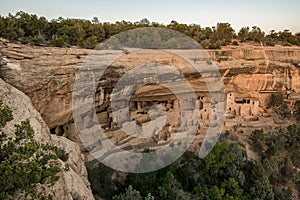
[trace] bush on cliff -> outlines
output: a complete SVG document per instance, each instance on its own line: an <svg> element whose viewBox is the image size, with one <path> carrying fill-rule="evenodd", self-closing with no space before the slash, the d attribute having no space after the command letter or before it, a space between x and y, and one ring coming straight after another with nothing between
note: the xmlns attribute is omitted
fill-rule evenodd
<svg viewBox="0 0 300 200"><path fill-rule="evenodd" d="M13 119L12 110L8 107L3 105L2 101L0 99L0 199L14 199L16 194L24 196L31 199L51 199L51 196L45 197L41 188L37 189L38 185L42 184L50 186L54 184L59 179L58 172L60 172L60 168L57 161L60 158L68 159L64 151L52 145L46 144L48 145L40 144L34 140L34 132L28 120L15 125L15 129L14 134L9 133L5 133L3 129L7 123Z"/></svg>

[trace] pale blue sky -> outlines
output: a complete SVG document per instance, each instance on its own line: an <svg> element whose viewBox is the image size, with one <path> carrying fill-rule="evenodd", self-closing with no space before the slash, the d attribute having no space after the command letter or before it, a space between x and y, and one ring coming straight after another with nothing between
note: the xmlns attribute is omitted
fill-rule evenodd
<svg viewBox="0 0 300 200"><path fill-rule="evenodd" d="M269 32L271 29L280 30L288 29L294 32L300 32L300 0L253 0L249 1L239 0L170 0L105 0L86 0L82 1L76 0L38 0L0 0L0 15L6 15L10 13L14 14L20 10L41 16L45 16L49 19L61 17L92 19L96 15L101 22L112 22L124 20L134 22L139 21L143 18L148 18L149 20L166 24L170 23L173 19L179 22L190 24L195 23L205 26L212 26L219 22L229 22L237 30L244 26L252 26L256 25L262 28L264 31Z"/></svg>

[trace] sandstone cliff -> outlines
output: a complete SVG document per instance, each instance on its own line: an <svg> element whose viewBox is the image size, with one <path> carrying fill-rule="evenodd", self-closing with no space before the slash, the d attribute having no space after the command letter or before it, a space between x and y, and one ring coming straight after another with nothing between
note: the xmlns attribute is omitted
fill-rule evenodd
<svg viewBox="0 0 300 200"><path fill-rule="evenodd" d="M5 68L5 74L6 81L19 89L29 96L32 101L34 106L42 115L47 124L51 127L55 127L69 122L71 118L71 98L75 73L78 67L84 62L87 55L91 55L101 58L108 56L98 51L69 48L41 47L13 44L1 41L0 48L2 60L7 64ZM300 48L294 47L257 47L246 46L240 47L225 48L221 50L210 50L208 51L213 61L220 69L227 91L246 93L265 91L265 92L286 89L296 91L300 91L300 76L299 72L300 56ZM181 66L185 63L183 59L167 53L152 53L142 54L136 53L123 56L113 64L116 66L124 66L115 70L117 74L122 74L127 70L139 65L151 62L176 66ZM186 70L183 70L184 73L190 73Z"/></svg>
<svg viewBox="0 0 300 200"><path fill-rule="evenodd" d="M86 59L93 58L94 65L99 60L105 60L108 64L113 58L118 57L106 71L100 81L96 97L98 106L97 115L102 126L108 129L114 129L113 120L110 115L109 101L111 92L117 80L129 70L135 67L150 63L175 66L191 83L199 98L198 104L202 104L201 118L207 126L205 121L215 117L210 115L211 102L206 98L210 95L204 82L203 77L217 78L215 74L208 71L200 75L191 68L191 63L179 56L171 52L152 50L130 52L114 51L102 51L68 48L41 47L8 43L3 40L0 44L0 56L5 64L4 68L5 80L29 96L34 106L38 110L49 127L58 135L62 135L74 141L79 142L72 118L72 97L75 75L78 69L85 63ZM211 59L205 61L207 66L214 64L218 66L228 99L219 98L221 102L227 102L227 116L229 120L236 116L244 117L244 120L258 120L258 117L266 115L268 102L271 94L279 91L287 95L287 100L291 107L300 97L300 47L266 47L243 46L239 47L228 47L218 50L208 50ZM166 108L175 110L176 104L171 92L165 88L151 85L143 87L135 93L132 99L133 110L139 111L134 116L140 124L149 122L149 117L138 114L143 107L150 107L146 104L153 99L159 100ZM232 126L239 123L240 119L228 122ZM175 121L176 116L173 112L170 121ZM204 61L195 57L195 63ZM191 51L189 56L194 56ZM119 135L112 132L111 135Z"/></svg>
<svg viewBox="0 0 300 200"><path fill-rule="evenodd" d="M61 169L59 181L52 187L40 186L45 187L47 194L51 194L55 199L64 200L80 199L93 200L94 198L91 191L89 183L87 179L87 173L83 159L83 157L77 144L63 137L59 137L55 135L51 135L47 126L44 122L40 114L34 109L30 100L27 96L15 88L0 79L0 99L2 99L4 104L10 107L13 112L14 119L5 126L5 133L13 133L14 128L14 124L20 124L20 122L28 119L35 132L35 138L37 142L51 144L64 149L69 155L69 159L65 162L59 160L59 164ZM69 168L69 171L64 169Z"/></svg>

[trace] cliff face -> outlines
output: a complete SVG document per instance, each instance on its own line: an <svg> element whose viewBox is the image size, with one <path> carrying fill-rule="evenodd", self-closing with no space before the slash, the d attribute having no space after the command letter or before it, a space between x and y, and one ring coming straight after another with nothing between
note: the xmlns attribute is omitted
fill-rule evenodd
<svg viewBox="0 0 300 200"><path fill-rule="evenodd" d="M300 67L300 48L284 47L243 47L241 48L227 49L209 52L211 56L214 60L218 61L218 65L221 70L224 71L223 75L225 79L225 85L234 85L241 89L245 89L247 91L264 91L281 90L283 86L291 90L299 91L300 87L299 71Z"/></svg>
<svg viewBox="0 0 300 200"><path fill-rule="evenodd" d="M3 58L3 62L7 63L7 77L6 81L25 93L32 101L35 107L42 115L45 121L50 127L58 124L67 122L70 117L70 106L72 86L73 85L74 71L76 66L82 61L76 58L76 55L81 55L86 54L84 50L67 49L59 48L47 48L23 46L12 44L2 43L1 48L1 53Z"/></svg>
<svg viewBox="0 0 300 200"><path fill-rule="evenodd" d="M72 119L71 104L72 93L75 73L79 66L84 62L87 55L91 55L97 58L102 59L112 54L121 53L113 51L103 53L98 51L90 50L67 48L41 47L12 44L2 41L0 44L0 56L6 64L4 68L6 81L19 89L29 96L32 101L35 108L41 113L43 118L50 128L65 124ZM224 81L227 92L246 93L252 93L255 97L260 99L262 105L266 105L267 97L258 93L277 91L284 91L288 90L300 92L300 48L294 47L257 47L245 46L243 47L237 47L227 48L220 50L209 50L208 52L214 62L219 68ZM117 77L122 75L129 69L149 62L172 65L180 69L182 73L189 74L188 63L179 57L165 52L153 53L146 52L146 54L138 53L121 56L113 65L118 66L105 76L108 83L113 82L110 74L117 74ZM200 79L193 85L206 87Z"/></svg>
<svg viewBox="0 0 300 200"><path fill-rule="evenodd" d="M40 114L34 109L30 100L27 96L15 88L0 79L0 99L2 99L4 104L10 107L13 112L14 119L5 126L5 133L14 133L14 124L20 124L20 122L28 119L35 132L35 138L37 142L47 144L52 144L64 149L69 155L69 159L65 162L59 160L59 163L61 170L59 179L54 186L50 187L44 186L47 194L51 194L54 199L70 200L73 199L84 199L93 200L94 198L91 191L89 183L87 179L87 173L83 159L83 157L77 144L63 137L59 137L55 135L51 135L47 126L44 122ZM69 170L65 170L67 166L69 166Z"/></svg>
<svg viewBox="0 0 300 200"><path fill-rule="evenodd" d="M135 67L150 63L174 66L179 71L188 79L195 90L199 99L196 103L201 107L201 118L204 122L203 126L208 123L205 121L215 117L210 115L211 103L207 98L210 94L202 77L216 78L216 74L208 71L200 75L193 69L191 63L172 52L152 50L137 51L128 53L117 51L100 51L68 48L41 47L12 44L0 40L0 56L5 64L4 68L5 80L29 96L34 106L41 114L47 125L58 135L63 135L74 141L79 141L72 118L72 97L75 75L77 71L86 60L92 58L95 65L100 60L104 60L109 63L113 61L113 58L118 57L105 72L99 83L96 95L97 115L102 127L109 129L115 128L109 107L110 95L118 79ZM204 60L207 66L214 64L218 66L228 99L221 98L217 101L228 103L226 111L228 118L241 117L247 117L252 120L264 115L271 94L278 91L288 95L291 107L296 100L300 100L300 48L294 47L264 47L243 46L239 47L227 47L220 50L208 50L210 60ZM173 112L169 114L170 120L175 124L178 113L176 109L178 102L174 101L174 96L170 90L156 85L148 85L138 90L132 98L132 110L137 111L130 116L140 123L145 123L149 122L149 117L138 113L148 113L144 108L149 107L149 101L157 99L164 108ZM195 57L194 62L203 62ZM189 52L189 57L193 56L193 52Z"/></svg>

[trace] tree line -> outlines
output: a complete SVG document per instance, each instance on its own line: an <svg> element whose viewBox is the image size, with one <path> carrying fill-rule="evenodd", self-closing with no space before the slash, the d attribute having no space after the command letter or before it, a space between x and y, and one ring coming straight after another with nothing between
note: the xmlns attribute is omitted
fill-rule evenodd
<svg viewBox="0 0 300 200"><path fill-rule="evenodd" d="M0 16L0 36L9 40L20 42L24 44L43 45L48 45L60 47L64 47L77 46L90 49L95 48L97 44L121 32L137 28L146 27L156 27L165 28L177 31L186 35L192 38L199 43L205 48L212 49L220 48L227 45L238 45L245 42L254 42L261 45L272 46L277 45L283 45L287 46L294 45L300 46L300 33L293 34L290 30L285 30L277 32L274 29L267 34L258 27L254 25L252 28L244 27L237 32L233 29L229 23L219 23L215 26L211 27L202 27L197 24L184 24L173 21L167 25L155 22L151 22L145 18L138 22L118 21L114 23L104 22L100 22L96 16L92 20L64 18L60 17L57 19L47 20L45 17L20 11L14 15L10 14L7 16Z"/></svg>

